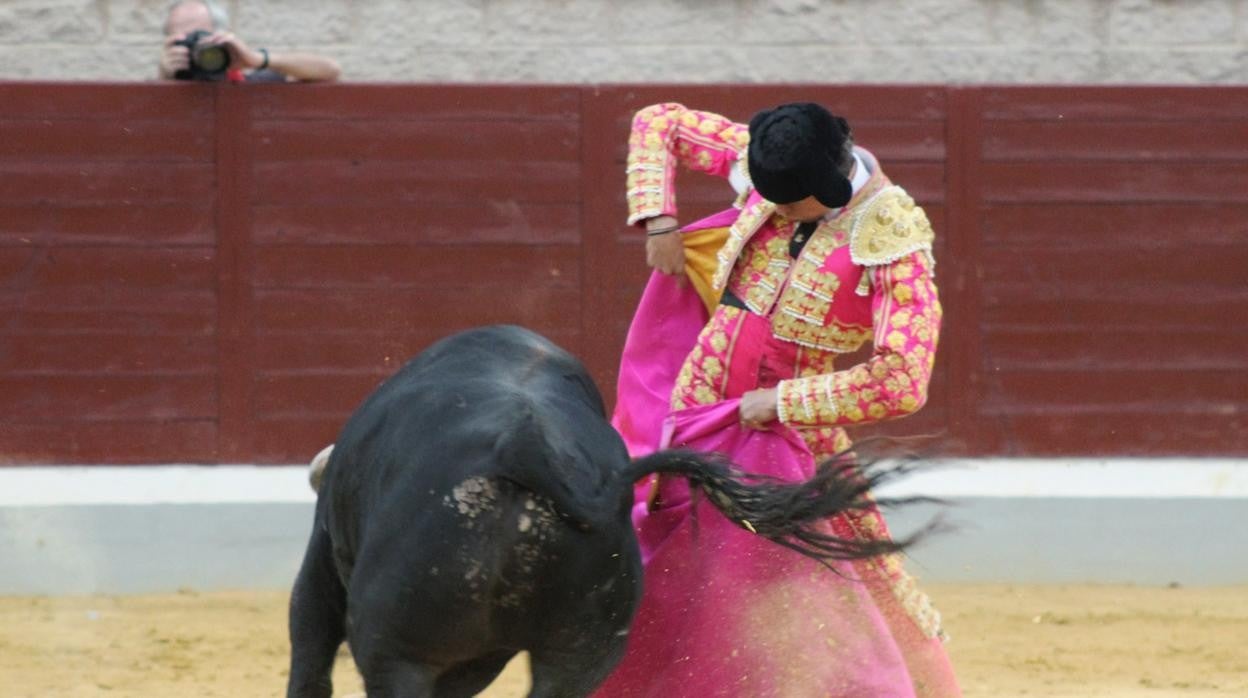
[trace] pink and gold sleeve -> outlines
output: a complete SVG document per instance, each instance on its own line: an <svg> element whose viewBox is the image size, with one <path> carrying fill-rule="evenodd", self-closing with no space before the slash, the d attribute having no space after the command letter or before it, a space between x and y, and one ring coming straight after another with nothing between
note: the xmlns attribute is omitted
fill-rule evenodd
<svg viewBox="0 0 1248 698"><path fill-rule="evenodd" d="M728 177L733 166L748 144L748 126L709 112L691 110L677 103L663 103L644 108L635 115L629 140L627 163L627 181L628 225L659 215L675 215L677 211L674 184L677 162L692 170Z"/></svg>
<svg viewBox="0 0 1248 698"><path fill-rule="evenodd" d="M934 361L942 312L932 274L931 257L922 249L890 264L868 267L873 292L874 352L868 360L845 370L783 381L778 385L777 406L780 421L793 426L834 426L879 421L913 413L925 404Z"/></svg>

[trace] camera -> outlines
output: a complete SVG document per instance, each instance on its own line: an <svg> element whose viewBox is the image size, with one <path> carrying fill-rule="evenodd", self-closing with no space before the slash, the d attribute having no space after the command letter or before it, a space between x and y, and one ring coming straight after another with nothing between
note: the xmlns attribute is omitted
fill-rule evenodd
<svg viewBox="0 0 1248 698"><path fill-rule="evenodd" d="M221 80L230 64L230 55L225 46L199 43L210 36L211 32L203 30L197 30L186 35L183 39L173 42L173 45L185 46L188 50L190 62L190 69L180 70L174 74L174 78L180 80L215 81Z"/></svg>

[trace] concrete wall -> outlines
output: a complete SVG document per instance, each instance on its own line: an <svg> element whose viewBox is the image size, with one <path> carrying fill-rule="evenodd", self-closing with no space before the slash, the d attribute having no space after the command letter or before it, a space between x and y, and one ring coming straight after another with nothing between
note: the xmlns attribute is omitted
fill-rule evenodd
<svg viewBox="0 0 1248 698"><path fill-rule="evenodd" d="M914 532L939 513L946 526L913 549L909 570L927 582L1099 583L1152 585L1236 585L1248 583L1248 560L1237 532L1248 525L1248 462L1241 460L1023 460L950 461L879 490L882 497L922 494L944 498L950 506L919 505L886 510L890 527L899 537ZM312 523L314 503L304 467L154 467L134 468L0 468L0 594L166 593L183 587L199 590L289 588L300 564Z"/></svg>
<svg viewBox="0 0 1248 698"><path fill-rule="evenodd" d="M237 33L256 47L319 49L342 62L347 80L366 81L535 82L925 82L1242 84L1248 81L1248 0L663 0L221 0L231 12ZM134 80L152 77L167 0L0 0L0 79Z"/></svg>

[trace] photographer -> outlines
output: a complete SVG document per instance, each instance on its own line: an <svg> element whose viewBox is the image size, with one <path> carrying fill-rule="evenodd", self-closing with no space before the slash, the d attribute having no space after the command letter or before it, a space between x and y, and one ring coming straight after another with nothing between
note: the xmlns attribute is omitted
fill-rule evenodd
<svg viewBox="0 0 1248 698"><path fill-rule="evenodd" d="M159 64L159 79L217 81L225 80L255 82L336 81L340 74L339 64L330 58L308 53L272 53L264 48L253 49L228 30L229 20L224 9L211 0L179 0L170 6L164 25L165 38Z"/></svg>

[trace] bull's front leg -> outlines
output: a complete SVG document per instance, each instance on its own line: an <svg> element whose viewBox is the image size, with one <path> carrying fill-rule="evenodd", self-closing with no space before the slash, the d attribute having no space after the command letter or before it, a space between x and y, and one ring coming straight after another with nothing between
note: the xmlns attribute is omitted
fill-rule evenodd
<svg viewBox="0 0 1248 698"><path fill-rule="evenodd" d="M291 647L291 663L287 694L288 698L331 698L333 692L331 675L337 651L345 637L345 616L346 594L334 568L331 539L318 520L314 524L314 530L291 596L289 624Z"/></svg>

